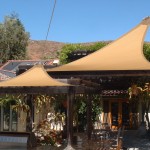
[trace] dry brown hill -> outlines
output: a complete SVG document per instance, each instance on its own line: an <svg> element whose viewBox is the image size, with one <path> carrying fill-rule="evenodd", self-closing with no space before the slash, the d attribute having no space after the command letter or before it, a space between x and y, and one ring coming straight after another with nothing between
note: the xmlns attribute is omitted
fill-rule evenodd
<svg viewBox="0 0 150 150"><path fill-rule="evenodd" d="M64 43L52 41L41 41L31 40L30 39L29 44L27 48L27 55L28 59L34 60L45 59L57 58L58 56L58 52L60 52L62 48L65 44L70 44L68 43ZM88 42L86 43L79 43L85 45L90 45L96 43L94 42Z"/></svg>
<svg viewBox="0 0 150 150"><path fill-rule="evenodd" d="M50 41L39 41L31 40L30 42L29 40L29 44L27 48L27 55L28 59L34 60L43 59L57 58L57 54L65 44L65 43L56 42Z"/></svg>

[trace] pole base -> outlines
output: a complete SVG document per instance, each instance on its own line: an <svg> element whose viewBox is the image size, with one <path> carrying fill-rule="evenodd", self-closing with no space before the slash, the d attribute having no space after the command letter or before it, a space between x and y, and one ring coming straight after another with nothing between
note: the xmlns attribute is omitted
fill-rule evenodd
<svg viewBox="0 0 150 150"><path fill-rule="evenodd" d="M69 143L66 148L63 150L75 150Z"/></svg>

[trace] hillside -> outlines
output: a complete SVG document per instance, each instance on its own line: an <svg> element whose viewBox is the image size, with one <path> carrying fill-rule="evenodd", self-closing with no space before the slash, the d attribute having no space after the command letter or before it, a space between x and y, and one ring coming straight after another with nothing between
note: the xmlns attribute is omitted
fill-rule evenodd
<svg viewBox="0 0 150 150"><path fill-rule="evenodd" d="M66 44L70 44L68 43L64 43L52 41L38 41L33 40L29 41L29 44L27 48L27 58L33 60L46 59L57 58L58 56L58 52L60 52L62 47ZM79 44L86 45L91 45L97 42L88 42L86 43L81 43ZM112 41L106 41L105 42L109 43Z"/></svg>
<svg viewBox="0 0 150 150"><path fill-rule="evenodd" d="M57 56L57 51L58 53L65 44L64 43L49 41L38 41L32 40L28 42L30 43L29 44L27 48L27 58L32 60L45 59L56 58Z"/></svg>

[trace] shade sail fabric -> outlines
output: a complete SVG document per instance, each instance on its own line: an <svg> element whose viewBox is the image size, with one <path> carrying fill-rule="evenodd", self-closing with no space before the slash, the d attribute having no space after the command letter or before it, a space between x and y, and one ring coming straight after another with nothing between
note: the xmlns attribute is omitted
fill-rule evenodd
<svg viewBox="0 0 150 150"><path fill-rule="evenodd" d="M146 59L144 56L143 52L143 48L144 38L149 25L150 25L150 17L147 17L138 25L129 32L124 35L118 39L114 41L108 45L97 51L91 54L80 59L62 66L46 70L49 72L54 71L91 71L120 70L150 70L150 63Z"/></svg>
<svg viewBox="0 0 150 150"><path fill-rule="evenodd" d="M8 80L0 82L0 87L23 87L21 86L26 87L36 87L53 86L71 86L71 85L64 83L58 81L50 77L45 70L42 65L36 65L27 71L23 73L22 74Z"/></svg>

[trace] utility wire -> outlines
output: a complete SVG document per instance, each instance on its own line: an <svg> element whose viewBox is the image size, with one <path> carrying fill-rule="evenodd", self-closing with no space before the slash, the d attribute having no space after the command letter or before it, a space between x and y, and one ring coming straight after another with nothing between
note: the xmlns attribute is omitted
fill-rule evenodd
<svg viewBox="0 0 150 150"><path fill-rule="evenodd" d="M56 0L54 2L52 13L50 17L50 19L47 32L46 34L45 43L45 47L44 50L46 47L46 43L49 33L52 21L54 14L56 4Z"/></svg>
<svg viewBox="0 0 150 150"><path fill-rule="evenodd" d="M52 15L51 15L49 24L46 36L46 40L44 41L47 41L48 36L50 29L52 21L54 14L56 4L56 0L54 2L53 10L52 11Z"/></svg>

